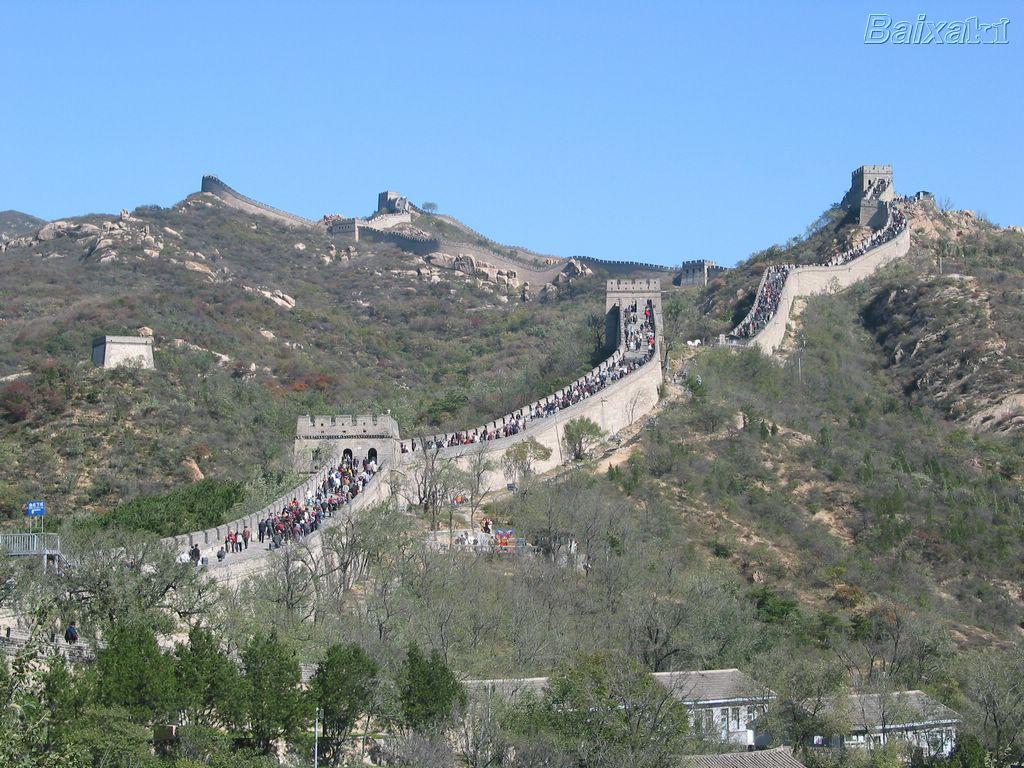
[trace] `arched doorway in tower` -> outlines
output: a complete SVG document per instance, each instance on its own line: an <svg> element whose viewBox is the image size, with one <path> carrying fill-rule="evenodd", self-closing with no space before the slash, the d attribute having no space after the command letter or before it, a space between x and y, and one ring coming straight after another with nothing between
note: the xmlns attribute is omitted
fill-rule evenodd
<svg viewBox="0 0 1024 768"><path fill-rule="evenodd" d="M374 448L369 448L367 455L367 460L376 463L378 462L378 451Z"/></svg>
<svg viewBox="0 0 1024 768"><path fill-rule="evenodd" d="M351 464L353 459L353 454L351 449L345 448L342 455L343 463L347 464Z"/></svg>

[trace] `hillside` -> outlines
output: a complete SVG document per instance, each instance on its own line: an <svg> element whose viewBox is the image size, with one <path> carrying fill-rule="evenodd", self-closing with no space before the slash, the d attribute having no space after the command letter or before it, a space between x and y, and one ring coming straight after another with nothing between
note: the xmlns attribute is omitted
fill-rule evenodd
<svg viewBox="0 0 1024 768"><path fill-rule="evenodd" d="M11 239L31 234L46 222L38 218L15 210L8 210L0 212L0 240Z"/></svg>
<svg viewBox="0 0 1024 768"><path fill-rule="evenodd" d="M1024 627L1024 441L1010 407L1022 384L1012 332L1020 317L1021 235L967 215L920 208L911 219L915 239L911 254L844 292L799 302L782 353L769 359L754 348L695 348L685 341L711 338L744 312L766 264L815 262L860 235L839 209L831 209L801 237L759 253L703 289L667 290L662 298L668 369L657 409L587 458L490 494L477 514L532 545L531 555L444 552L430 516L415 506L371 505L321 535L322 551L302 540L266 555L271 566L209 598L201 574L124 531L135 526L162 533L210 524L210 504L231 505L286 480L295 415L305 412L392 411L405 430L476 423L557 388L593 363L602 342L602 276L579 274L539 300L525 300L520 289L453 270L441 270L392 244L336 242L320 230L288 228L196 194L177 206L51 224L30 242L9 244L0 261L5 287L16 274L25 290L5 291L0 354L4 373L3 494L10 515L28 494L45 496L59 515L103 519L109 526L64 527L64 541L83 564L42 585L26 576L11 603L31 615L75 612L93 643L131 616L173 638L199 616L226 654L249 648L258 632L270 633L282 656L315 665L338 637L364 650L391 680L421 645L461 679L560 674L589 665L646 678L647 671L742 668L785 698L918 688L972 716L978 715L977 666L1020 638ZM144 325L156 340L156 371L93 369L84 358L92 335L135 332ZM140 583L178 567L173 596L108 581L109 543L126 537L137 544ZM533 747L536 732L503 712L469 712L463 724L481 723ZM682 754L727 748L715 737L691 731L679 746ZM452 529L468 524L466 511L444 500ZM249 483L195 483L197 471L217 480Z"/></svg>
<svg viewBox="0 0 1024 768"><path fill-rule="evenodd" d="M8 242L0 256L0 406L2 410L0 492L4 514L13 516L28 496L46 495L56 512L99 509L135 495L163 491L195 477L193 461L205 476L241 480L266 473L280 477L288 471L296 417L304 413L393 412L406 432L474 424L552 390L588 368L604 327L590 318L603 312L601 279L583 276L562 282L541 301L523 301L522 290L452 270L436 268L393 245L337 242L320 229L300 231L230 208L211 195L198 194L169 209L147 207L116 217L92 216L52 224ZM138 334L141 329L154 335L157 372L101 371L89 365L91 339L99 335Z"/></svg>
<svg viewBox="0 0 1024 768"><path fill-rule="evenodd" d="M1018 228L1000 229L969 212L938 213L912 221L916 237L911 261L903 270L879 284L861 313L862 321L887 356L885 365L911 402L921 404L970 429L997 432L1019 432L1024 426L1024 342L1019 331L1024 325L1024 233Z"/></svg>

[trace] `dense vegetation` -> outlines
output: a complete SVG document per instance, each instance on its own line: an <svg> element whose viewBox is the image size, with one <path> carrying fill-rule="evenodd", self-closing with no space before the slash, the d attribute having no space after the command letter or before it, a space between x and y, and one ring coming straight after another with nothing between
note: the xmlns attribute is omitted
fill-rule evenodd
<svg viewBox="0 0 1024 768"><path fill-rule="evenodd" d="M743 307L735 287L743 268L702 292L675 292L664 307L671 368L662 406L630 442L594 459L592 425L574 423L564 448L580 460L550 478L534 477L529 443L504 468L519 482L517 492L482 498L466 473L445 475L445 496L464 494L477 517L485 514L538 547L535 557L458 555L423 546L428 527L461 522L440 502L400 509L393 500L323 533L323 551L299 543L274 554L271 567L237 587L218 587L129 527L160 533L167 519L254 501L284 478L280 455L298 411L346 394L369 408L389 407L408 425L490 415L581 367L599 339L590 321L596 286L582 281L557 305L502 305L471 313L449 297L485 302L472 284L422 286L367 315L348 302L355 321L323 311L305 331L285 314L275 332L279 338L308 339L309 350L286 348L269 376L236 375L191 352L161 355L159 376L131 370L102 374L60 360L36 362L27 390L7 390L5 448L23 473L28 450L44 465L43 438L96 413L102 440L88 449L113 466L136 454L172 476L183 454L195 457L237 481L259 461L278 469L259 484L208 484L115 508L116 526L71 529L66 542L76 567L54 576L4 561L2 604L31 623L36 638L0 685L7 700L0 739L26 768L48 765L173 766L260 764L279 745L295 765L311 754L311 712L323 709L324 759L340 764L374 742L399 766L677 767L685 755L729 748L695 729L648 671L741 667L779 694L765 721L776 741L804 746L810 734L842 731L846 722L802 715L851 691L880 693L919 688L964 714L966 728L950 767L1010 766L1024 758L1022 563L1024 559L1024 442L1017 432L970 431L958 414L908 387L893 352L954 318L956 344L980 330L1003 337L1019 310L1012 289L992 303L990 284L1017 285L1013 237L987 234L960 255L985 290L971 297L992 311L932 299L935 247L953 234L938 232L935 243L922 236L911 260L844 294L809 301L793 324L792 353L773 362L753 351L705 350L691 355L683 340L710 336ZM759 255L743 269L755 275L767 259L800 262L851 233L833 209L801 239ZM35 664L44 637L74 619L99 658L90 665ZM552 675L549 692L511 704L473 696L464 679ZM157 429L122 453L113 424L138 423L173 406L184 429ZM185 724L170 754L153 757L144 745L152 726L171 721ZM376 266L346 265L351 296L370 297ZM835 758L882 768L900 759L893 750ZM201 343L219 349L215 313L197 304L196 321L210 330ZM946 353L914 361L915 375L953 368ZM1003 393L1021 386L1013 363L997 367ZM524 368L513 387L494 365L500 357ZM336 379L304 389L287 384L326 371ZM925 301L879 298L919 284ZM335 325L343 327L341 365L329 357ZM250 238L230 229L209 242L223 253L233 237ZM300 662L317 670L307 687L299 686ZM196 292L235 290L228 284L198 282ZM142 323L142 304L126 303L131 323ZM217 427L200 431L192 406ZM5 341L14 356L28 330ZM234 321L225 337L246 348ZM248 441L283 433L276 446ZM831 765L823 755L807 751L805 761ZM224 216L218 209L201 209L197 218ZM8 494L21 478L9 467ZM151 478L135 492L162 486ZM54 320L55 339L69 332Z"/></svg>
<svg viewBox="0 0 1024 768"><path fill-rule="evenodd" d="M28 374L0 384L0 514L15 519L27 498L46 497L54 513L104 510L138 496L160 494L191 478L183 463L191 458L206 475L224 481L246 481L266 472L281 476L290 470L296 416L306 413L393 413L404 431L474 426L555 389L589 368L603 326L592 317L601 310L600 279L576 281L550 303L520 301L518 293L451 271L432 281L416 276L417 258L389 246L360 244L352 251L321 234L287 229L259 217L249 217L200 196L171 209L141 208L130 223L131 231L159 234L164 247L157 257L146 255L141 244L119 244L116 258L99 264L81 241L62 237L6 252L0 260L0 376ZM101 334L135 334L143 325L154 331L157 372L93 369L88 362L91 340ZM298 302L291 311L246 288L280 289ZM209 273L184 268L184 261L208 267ZM87 216L82 222L103 225L108 219Z"/></svg>

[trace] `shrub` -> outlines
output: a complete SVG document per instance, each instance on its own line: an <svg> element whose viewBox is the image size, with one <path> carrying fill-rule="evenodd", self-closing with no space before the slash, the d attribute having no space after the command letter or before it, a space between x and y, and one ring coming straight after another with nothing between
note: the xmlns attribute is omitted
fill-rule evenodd
<svg viewBox="0 0 1024 768"><path fill-rule="evenodd" d="M243 483L206 479L191 485L158 496L143 496L117 506L109 512L89 519L88 523L104 528L113 527L154 533L160 536L170 536L187 531L200 530L220 525L228 521L229 513L233 506L244 498Z"/></svg>

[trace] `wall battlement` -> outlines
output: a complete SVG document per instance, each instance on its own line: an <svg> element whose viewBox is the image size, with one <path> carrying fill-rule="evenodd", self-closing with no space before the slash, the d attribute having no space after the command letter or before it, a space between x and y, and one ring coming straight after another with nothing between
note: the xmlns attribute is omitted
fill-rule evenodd
<svg viewBox="0 0 1024 768"><path fill-rule="evenodd" d="M210 174L203 176L201 184L201 192L213 194L226 204L237 209L269 218L289 226L300 227L317 227L318 223L270 206L248 197L238 192L214 175Z"/></svg>
<svg viewBox="0 0 1024 768"><path fill-rule="evenodd" d="M895 198L893 165L863 165L851 172L851 185L842 202L843 207L858 211L858 222L865 226L879 227L885 217L882 204Z"/></svg>

